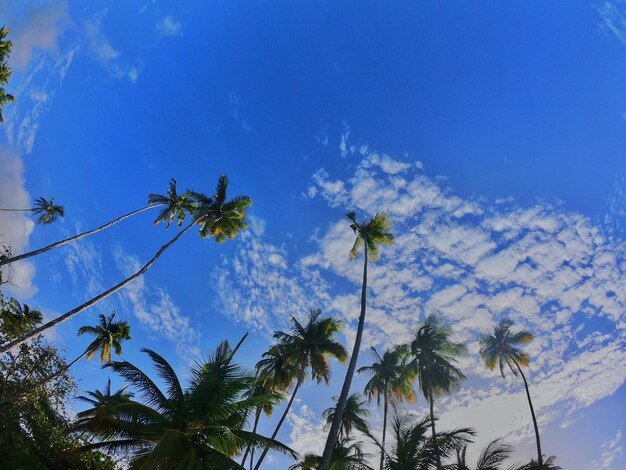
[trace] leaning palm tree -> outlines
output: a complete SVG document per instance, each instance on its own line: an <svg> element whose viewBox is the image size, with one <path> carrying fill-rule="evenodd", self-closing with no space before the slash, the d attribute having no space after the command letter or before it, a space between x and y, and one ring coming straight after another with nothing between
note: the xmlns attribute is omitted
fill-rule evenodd
<svg viewBox="0 0 626 470"><path fill-rule="evenodd" d="M430 315L420 324L414 337L409 346L413 356L412 365L413 370L419 382L419 386L430 407L430 423L435 454L437 461L437 469L441 470L441 462L438 451L434 411L434 399L436 395L448 393L459 385L460 381L466 378L456 365L457 357L466 354L465 344L453 342L450 338L451 330L447 325L443 325L435 315Z"/></svg>
<svg viewBox="0 0 626 470"><path fill-rule="evenodd" d="M324 449L321 470L328 470L333 449L338 438L341 419L348 397L358 358L365 321L366 307L367 274L368 260L378 260L380 244L390 245L395 237L389 231L391 224L389 217L383 213L377 214L371 219L364 223L357 222L355 212L351 212L346 215L350 222L350 226L356 235L356 239L350 252L351 259L355 259L362 247L364 255L363 280L361 294L361 308L355 342L337 406L337 411L329 432Z"/></svg>
<svg viewBox="0 0 626 470"><path fill-rule="evenodd" d="M512 452L512 447L509 445L501 442L499 438L492 441L484 448L479 456L474 468L477 470L500 470L503 462L509 458ZM450 470L472 470L467 462L466 457L467 445L464 445L463 447L457 450L457 462L447 467Z"/></svg>
<svg viewBox="0 0 626 470"><path fill-rule="evenodd" d="M292 315L291 320L292 324L290 332L276 331L273 336L278 342L279 351L284 355L284 367L291 378L290 382L295 381L295 385L291 393L290 399L271 437L274 439L287 416L297 393L303 382L309 377L319 383L329 384L331 373L328 357L333 357L342 362L346 360L347 353L344 347L335 340L335 336L341 329L342 323L338 320L329 317L320 318L322 312L318 309L311 309L304 325ZM259 469L269 449L265 448L254 468ZM282 374L284 371L271 371L272 374Z"/></svg>
<svg viewBox="0 0 626 470"><path fill-rule="evenodd" d="M6 353L15 346L24 343L30 339L39 335L76 315L125 287L141 276L157 261L159 257L181 237L196 225L200 225L200 237L205 238L210 237L221 243L228 239L234 238L240 231L248 227L245 216L247 207L251 205L250 197L244 196L237 197L229 201L225 201L225 196L228 180L225 176L219 178L217 190L214 198L207 198L200 203L196 200L193 215L193 221L159 249L153 257L142 267L136 272L111 288L101 293L79 306L54 319L26 334L0 347L0 354Z"/></svg>
<svg viewBox="0 0 626 470"><path fill-rule="evenodd" d="M149 376L136 366L128 362L112 362L105 366L122 376L143 399L115 400L112 405L106 400L78 414L75 429L88 432L100 441L82 449L103 448L130 451L130 469L157 468L184 468L189 470L210 468L235 469L243 468L233 459L249 445L256 447L268 447L295 456L290 449L276 441L245 430L245 426L254 408L263 401L263 397L245 398L244 394L250 387L255 378L233 362L233 352L226 341L219 345L206 362L198 363L191 369L191 381L185 389L171 366L162 356L151 350L143 348L154 364L161 382L165 385L165 390L160 389Z"/></svg>
<svg viewBox="0 0 626 470"><path fill-rule="evenodd" d="M54 373L48 376L2 400L0 404L11 403L18 399L31 393L40 387L62 375L81 359L86 356L87 360L91 360L96 353L100 351L100 363L110 362L112 352L119 356L122 356L122 342L131 339L130 334L130 327L127 321L114 322L115 312L108 317L102 314L99 315L99 323L95 326L82 326L78 331L78 335L90 334L96 337L79 356L59 369Z"/></svg>
<svg viewBox="0 0 626 470"><path fill-rule="evenodd" d="M428 437L428 432L430 425L430 418L426 417L420 420L415 420L409 416L396 414L392 422L391 428L393 445L389 451L385 451L385 470L432 470L440 468L441 459L451 457L468 442L475 432L470 428L461 428L439 433L436 444L432 437ZM380 443L373 439L380 448Z"/></svg>
<svg viewBox="0 0 626 470"><path fill-rule="evenodd" d="M0 211L9 212L29 212L36 216L38 216L35 222L38 224L51 224L59 218L64 216L64 207L60 205L56 205L54 202L54 197L51 197L49 201L42 197L38 197L34 202L32 208L18 209L0 208ZM2 264L6 264L6 262L2 262Z"/></svg>
<svg viewBox="0 0 626 470"><path fill-rule="evenodd" d="M130 217L150 209L157 207L163 207L157 218L154 222L155 225L162 221L167 222L167 228L172 220L176 219L179 227L185 219L187 213L191 213L194 209L194 203L190 191L178 196L176 188L176 180L172 177L167 195L149 194L147 205L123 215L96 228L70 237L32 251L11 257L0 259L0 266L38 255L49 251L53 249L76 241L86 237L100 232Z"/></svg>
<svg viewBox="0 0 626 470"><path fill-rule="evenodd" d="M541 448L539 431L534 409L531 398L527 381L521 367L529 364L529 358L527 354L520 349L520 345L525 344L533 340L534 336L527 330L523 330L513 333L510 329L513 323L510 319L502 319L499 324L494 327L492 334L482 336L480 339L481 346L480 353L485 365L492 371L497 365L503 378L505 367L507 365L516 377L519 373L523 380L531 414L535 433L537 452L537 459L538 465L543 465L543 458Z"/></svg>
<svg viewBox="0 0 626 470"><path fill-rule="evenodd" d="M414 376L407 364L409 350L405 345L391 349L387 349L381 357L376 349L372 346L373 360L372 365L359 368L357 373L368 373L372 376L365 387L364 391L370 402L375 398L378 406L383 404L383 425L381 445L382 449L380 463L380 470L383 469L389 403L396 404L405 400L412 404L415 400L412 384Z"/></svg>
<svg viewBox="0 0 626 470"><path fill-rule="evenodd" d="M357 393L354 393L349 396L342 418L339 435L340 440L351 438L351 433L353 428L365 434L369 434L369 429L366 420L370 413L365 406L366 402L361 400L361 396ZM331 425L336 413L336 405L326 409L322 415L326 421L327 429ZM333 397L336 402L338 397Z"/></svg>

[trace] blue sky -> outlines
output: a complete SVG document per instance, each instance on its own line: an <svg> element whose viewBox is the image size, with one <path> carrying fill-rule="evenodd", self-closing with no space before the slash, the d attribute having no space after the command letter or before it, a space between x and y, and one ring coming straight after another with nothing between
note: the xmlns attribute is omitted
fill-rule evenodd
<svg viewBox="0 0 626 470"><path fill-rule="evenodd" d="M54 195L67 209L63 222L42 228L19 215L0 214L0 232L17 253L94 226L144 205L149 192L163 192L173 176L181 187L211 192L219 173L229 174L232 194L249 194L254 200L251 229L235 241L219 245L190 233L165 254L146 276L119 295L56 329L51 338L72 357L86 346L82 338L74 338L77 327L113 310L132 324L133 334L123 357L146 366L139 349L150 346L166 356L184 376L187 363L225 338L234 341L250 330L240 361L252 366L269 344L272 330L285 328L288 317L316 306L356 326L361 264L347 259L352 235L343 215L352 208L364 218L384 209L392 216L397 241L371 270L371 301L364 346L383 346L407 339L420 318L431 312L442 314L473 353L461 363L470 378L460 391L439 404L442 426L471 425L479 432L475 449L499 436L516 446L518 461L533 455L533 435L521 384L485 370L478 359L476 337L505 315L536 333L529 372L545 448L565 469L619 469L626 464L624 433L625 412L626 200L626 2L341 2L152 2L7 2L0 6L0 22L9 26L13 42L11 90L18 100L5 108L0 137L0 206L26 207L34 197ZM150 257L175 231L152 227L149 211L94 237L14 267L12 294L55 317L114 283ZM320 414L338 392L345 370L336 364L330 388L307 384L280 438L298 450L318 449L323 441ZM83 390L101 386L107 379L96 363L84 363L74 369ZM379 413L373 407L373 429L381 428ZM412 411L423 414L426 401L418 400ZM354 328L347 328L344 340L351 347ZM280 458L266 468L286 468ZM275 419L264 422L263 431L271 430Z"/></svg>

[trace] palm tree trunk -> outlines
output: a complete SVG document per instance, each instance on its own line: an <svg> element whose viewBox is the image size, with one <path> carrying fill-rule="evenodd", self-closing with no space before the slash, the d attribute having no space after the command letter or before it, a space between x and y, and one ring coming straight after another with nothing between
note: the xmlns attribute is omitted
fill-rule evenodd
<svg viewBox="0 0 626 470"><path fill-rule="evenodd" d="M41 334L92 306L116 292L120 290L142 275L154 264L164 251L174 244L178 239L192 228L197 221L194 221L158 250L154 257L147 262L140 270L116 285L79 306L35 329L23 336L0 347L0 354L6 353L13 348Z"/></svg>
<svg viewBox="0 0 626 470"><path fill-rule="evenodd" d="M537 451L538 455L537 460L539 466L543 465L543 460L541 448L539 431L533 405L531 399L528 386L527 381L523 373L521 368L517 362L518 361L513 361L515 364L523 380L530 409L532 417L535 432Z"/></svg>
<svg viewBox="0 0 626 470"><path fill-rule="evenodd" d="M335 414L325 446L321 464L319 470L329 470L333 451L337 441L343 414L347 401L358 358L364 326L366 311L367 268L368 264L368 257L367 242L364 245L364 259L363 278L361 298L361 310L358 325L357 333L352 354L339 399L337 403Z"/></svg>
<svg viewBox="0 0 626 470"><path fill-rule="evenodd" d="M292 395L282 416L271 437L272 441L275 438L287 415L290 409L295 398L297 392L300 386L303 381L304 375L304 370L299 375L294 389ZM270 449L266 446L258 461L253 470L258 470L267 453Z"/></svg>
<svg viewBox="0 0 626 470"><path fill-rule="evenodd" d="M433 394L432 390L433 389L429 390L429 395L428 399L430 408L430 412L431 428L432 434L433 448L435 453L437 465L437 470L441 470L442 468L441 459L438 446L436 439L436 434L434 412L434 405Z"/></svg>
<svg viewBox="0 0 626 470"><path fill-rule="evenodd" d="M380 470L383 470L385 453L386 428L387 426L388 404L388 397L387 388L385 388L384 393L384 403L383 422L382 439L381 444L382 450L381 448Z"/></svg>
<svg viewBox="0 0 626 470"><path fill-rule="evenodd" d="M127 218L144 211L164 204L152 204L137 210L133 211L111 221L95 229L75 235L42 248L6 259L0 260L0 266L35 256L80 239L101 231ZM6 209L0 209L1 210L8 210Z"/></svg>
<svg viewBox="0 0 626 470"><path fill-rule="evenodd" d="M64 373L72 366L88 353L88 350L86 350L71 362L62 367L55 373L38 381L25 389L19 391L10 396L5 398L0 401L0 406L9 403L14 403L20 398L28 395L43 385L55 379Z"/></svg>
<svg viewBox="0 0 626 470"><path fill-rule="evenodd" d="M0 211L9 212L30 212L34 210L33 208L27 209L16 209L0 208Z"/></svg>
<svg viewBox="0 0 626 470"><path fill-rule="evenodd" d="M255 415L255 419L252 431L253 434L256 433L257 427L260 420L261 412L262 411L260 406L257 406L256 412ZM251 447L252 446L248 445L242 459L241 466L245 468L245 463L247 459L248 454L250 453ZM252 463L252 454L251 456L251 465Z"/></svg>

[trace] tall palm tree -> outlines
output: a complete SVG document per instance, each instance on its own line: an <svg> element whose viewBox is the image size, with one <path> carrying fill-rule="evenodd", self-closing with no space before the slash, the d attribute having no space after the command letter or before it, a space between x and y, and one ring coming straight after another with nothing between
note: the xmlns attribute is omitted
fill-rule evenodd
<svg viewBox="0 0 626 470"><path fill-rule="evenodd" d="M430 418L426 417L420 420L415 420L411 417L396 414L391 424L393 445L390 451L385 451L385 470L433 470L439 468L439 463L442 458L452 457L456 451L464 446L475 433L471 428L461 428L439 433L436 446L432 437L428 438L428 432L430 425ZM380 443L374 441L380 448Z"/></svg>
<svg viewBox="0 0 626 470"><path fill-rule="evenodd" d="M0 211L9 212L30 212L34 215L38 216L35 222L38 224L51 224L59 218L64 216L64 207L60 205L56 205L54 202L54 197L51 197L49 201L42 197L38 197L34 202L32 208L18 209L0 208ZM1 263L5 265L5 262Z"/></svg>
<svg viewBox="0 0 626 470"><path fill-rule="evenodd" d="M291 378L290 382L295 380L295 385L292 391L290 399L271 437L274 439L287 416L297 393L303 382L309 377L319 383L329 384L331 373L328 357L333 357L342 362L346 360L347 353L344 347L334 339L342 326L341 321L328 317L320 318L322 312L318 309L312 309L308 315L307 321L302 325L293 315L291 319L291 332L276 331L273 336L278 342L278 351L284 355L283 363ZM255 466L255 470L259 469L269 449L265 448ZM283 371L270 371L266 371L280 378ZM281 384L281 379L277 379L277 383Z"/></svg>
<svg viewBox="0 0 626 470"><path fill-rule="evenodd" d="M519 373L523 380L531 414L535 433L537 452L537 461L539 465L543 465L543 458L541 448L539 431L534 409L531 398L527 381L521 367L529 364L529 358L527 354L520 349L520 345L528 343L535 338L528 330L521 330L515 333L510 330L514 322L508 319L503 319L494 328L492 334L483 336L479 339L481 346L480 353L486 367L493 371L497 365L503 378L504 376L505 365L507 365L516 377Z"/></svg>
<svg viewBox="0 0 626 470"><path fill-rule="evenodd" d="M173 177L170 181L170 186L167 191L167 195L149 194L148 199L148 205L125 214L104 224L99 227L67 238L38 249L23 254L1 259L0 260L0 266L35 256L76 241L86 237L100 232L130 217L150 209L157 207L163 207L157 218L154 222L156 226L160 221L167 222L167 228L169 228L170 222L177 218L179 227L185 219L187 213L191 213L194 209L194 202L189 192L179 195L177 194L176 185L176 181Z"/></svg>
<svg viewBox="0 0 626 470"><path fill-rule="evenodd" d="M86 449L105 447L111 449L127 450L131 452L130 468L184 468L189 470L210 468L231 469L243 468L233 459L249 444L255 447L266 446L294 456L292 451L280 443L244 429L253 409L262 401L261 397L247 398L242 395L251 387L254 378L233 361L233 352L226 341L219 345L206 362L196 364L191 370L190 386L184 389L173 368L162 356L149 349L141 350L149 355L160 379L165 384L165 390L160 389L149 376L136 366L126 361L109 363L105 366L120 374L143 398L142 402L132 399L115 401L112 405L108 399L78 414L75 429L90 433L101 441L84 447Z"/></svg>
<svg viewBox="0 0 626 470"><path fill-rule="evenodd" d="M131 339L130 334L130 327L127 321L114 322L115 313L113 313L107 317L101 313L99 316L99 323L95 326L82 326L78 331L78 336L88 333L96 337L79 356L59 369L53 374L38 381L25 389L19 391L9 397L2 400L0 404L9 403L13 402L19 398L31 393L43 385L55 379L64 373L83 357L87 356L87 360L91 360L98 351L100 352L100 363L111 361L111 353L114 351L116 355L122 356L122 342Z"/></svg>
<svg viewBox="0 0 626 470"><path fill-rule="evenodd" d="M372 346L373 360L372 365L359 368L357 373L368 373L372 376L365 387L364 392L370 402L375 398L379 407L383 401L383 425L381 445L382 449L380 463L380 470L383 469L389 403L395 404L406 400L412 403L416 400L412 387L413 376L407 364L409 357L409 350L405 345L391 349L387 349L381 357L376 349Z"/></svg>
<svg viewBox="0 0 626 470"><path fill-rule="evenodd" d="M500 439L495 439L488 444L482 451L478 458L475 468L477 470L499 470L501 469L500 465L509 458L512 452L512 448L509 444L502 443ZM457 450L457 462L450 467L450 470L471 470L466 460L467 445L464 445L463 447Z"/></svg>
<svg viewBox="0 0 626 470"><path fill-rule="evenodd" d="M364 223L357 222L355 212L351 212L346 215L350 222L350 226L356 235L356 239L350 252L351 259L355 259L362 247L364 255L363 280L361 294L361 308L355 342L337 406L337 412L334 419L325 445L321 467L322 470L328 470L333 449L337 440L342 416L349 395L351 384L356 368L364 326L366 313L367 268L369 258L373 261L378 260L380 244L389 245L393 242L394 236L389 231L391 224L389 217L383 213L377 214L371 219Z"/></svg>
<svg viewBox="0 0 626 470"><path fill-rule="evenodd" d="M366 402L361 400L361 396L357 393L354 393L349 396L342 418L339 435L339 440L351 438L351 433L353 428L365 434L369 434L369 429L366 420L370 413L365 406ZM335 416L336 412L336 405L327 409L323 412L323 416L326 421L326 427L330 427ZM338 397L332 397L337 401Z"/></svg>
<svg viewBox="0 0 626 470"><path fill-rule="evenodd" d="M111 288L101 293L79 306L54 319L26 334L0 347L0 354L6 353L12 348L29 340L39 335L94 305L125 287L142 275L157 261L159 257L181 237L197 224L201 225L200 234L203 238L210 237L221 243L230 238L234 238L240 231L248 227L245 217L246 210L252 203L249 197L241 196L226 202L224 196L228 182L226 177L222 176L219 180L215 199L208 198L195 206L193 216L193 221L159 249L153 257L142 267L136 272Z"/></svg>
<svg viewBox="0 0 626 470"><path fill-rule="evenodd" d="M413 356L412 365L415 375L418 379L420 388L430 407L430 423L435 454L437 461L437 469L441 470L441 462L438 451L434 411L434 397L440 394L449 393L466 377L455 364L459 356L466 354L467 350L464 344L454 342L450 339L451 330L448 326L441 323L437 316L430 314L420 325L409 347Z"/></svg>

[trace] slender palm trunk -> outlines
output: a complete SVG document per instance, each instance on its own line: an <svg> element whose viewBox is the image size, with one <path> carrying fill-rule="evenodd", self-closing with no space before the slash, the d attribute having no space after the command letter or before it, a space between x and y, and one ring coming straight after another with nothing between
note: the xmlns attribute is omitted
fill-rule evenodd
<svg viewBox="0 0 626 470"><path fill-rule="evenodd" d="M283 414L280 420L271 437L272 441L275 438L287 415L290 409L295 398L297 392L300 386L303 381L304 375L304 370L302 370L298 377L296 384L291 397ZM267 453L270 449L266 446L258 461L253 470L258 470Z"/></svg>
<svg viewBox="0 0 626 470"><path fill-rule="evenodd" d="M352 354L339 399L337 403L335 414L325 446L321 464L319 470L329 470L333 451L337 440L344 411L347 401L358 358L365 320L366 310L367 269L368 263L368 257L367 242L364 245L364 259L363 278L361 298L361 310L358 325L357 333Z"/></svg>
<svg viewBox="0 0 626 470"><path fill-rule="evenodd" d="M0 208L0 211L7 212L31 212L35 209L32 208L28 209L16 209Z"/></svg>
<svg viewBox="0 0 626 470"><path fill-rule="evenodd" d="M385 454L385 450L386 430L387 426L388 404L388 395L387 388L385 388L384 393L384 404L383 421L383 425L381 447L382 447L380 463L380 470L383 470Z"/></svg>
<svg viewBox="0 0 626 470"><path fill-rule="evenodd" d="M137 278L141 276L154 264L164 251L174 244L178 239L192 228L197 221L194 221L158 250L154 257L147 262L140 270L116 285L77 307L37 328L19 338L0 347L0 354L4 354L13 348L49 330L99 302L125 287Z"/></svg>
<svg viewBox="0 0 626 470"><path fill-rule="evenodd" d="M260 420L261 412L262 411L260 406L258 406L255 413L255 419L254 424L252 429L252 433L255 434L257 429L258 424ZM249 445L244 453L241 464L241 466L245 468L245 463L247 459L247 457L251 450L251 446ZM251 454L251 465L252 463L252 456Z"/></svg>
<svg viewBox="0 0 626 470"><path fill-rule="evenodd" d="M434 412L434 404L432 388L429 392L428 398L430 409L430 415L432 436L433 446L435 454L437 465L437 470L441 470L442 468L441 459L437 442L436 437L435 421Z"/></svg>
<svg viewBox="0 0 626 470"><path fill-rule="evenodd" d="M0 266L35 256L59 247L104 230L109 227L127 218L144 211L161 205L163 204L152 204L128 213L105 224L95 229L85 232L76 235L35 250L6 259L0 260ZM1 210L8 210L6 209L0 209Z"/></svg>
<svg viewBox="0 0 626 470"><path fill-rule="evenodd" d="M538 454L537 461L540 466L543 465L543 460L541 448L539 431L533 405L532 403L528 385L524 374L523 373L521 368L517 362L513 360L523 380L530 409L532 417L535 432L537 451Z"/></svg>
<svg viewBox="0 0 626 470"><path fill-rule="evenodd" d="M85 350L82 354L77 357L71 362L62 367L55 373L38 381L25 389L19 391L10 396L5 398L0 401L0 406L9 403L14 403L20 398L28 395L33 392L40 387L62 375L64 373L83 357L87 354L88 350Z"/></svg>

